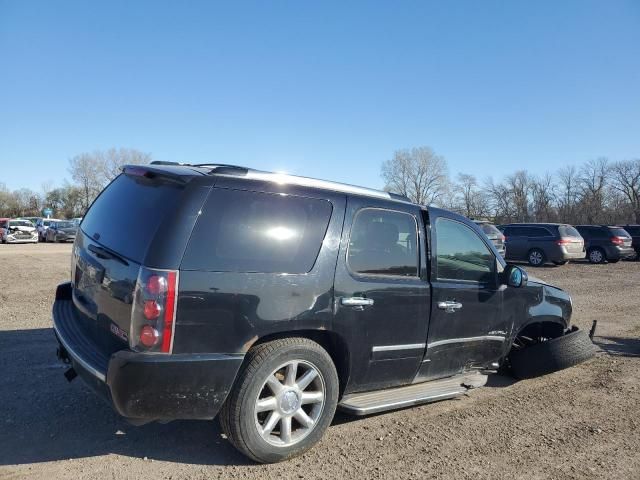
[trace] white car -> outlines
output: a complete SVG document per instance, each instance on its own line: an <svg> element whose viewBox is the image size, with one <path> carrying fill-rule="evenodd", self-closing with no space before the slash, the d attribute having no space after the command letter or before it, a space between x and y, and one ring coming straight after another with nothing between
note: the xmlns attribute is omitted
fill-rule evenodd
<svg viewBox="0 0 640 480"><path fill-rule="evenodd" d="M6 235L3 235L2 239L3 243L38 243L38 233L32 222L28 220L23 220L13 219L8 221L8 225L6 231Z"/></svg>

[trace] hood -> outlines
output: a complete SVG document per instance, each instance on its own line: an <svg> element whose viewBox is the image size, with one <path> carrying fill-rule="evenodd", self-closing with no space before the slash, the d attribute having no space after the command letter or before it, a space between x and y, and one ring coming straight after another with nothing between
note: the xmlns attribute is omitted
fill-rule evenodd
<svg viewBox="0 0 640 480"><path fill-rule="evenodd" d="M543 280L533 276L529 275L528 278L528 283L535 283L540 285L543 286L551 287L559 290L563 290L561 288L551 284Z"/></svg>
<svg viewBox="0 0 640 480"><path fill-rule="evenodd" d="M31 232L35 231L35 227L23 226L13 226L9 227L10 232L11 231L18 231L31 233Z"/></svg>

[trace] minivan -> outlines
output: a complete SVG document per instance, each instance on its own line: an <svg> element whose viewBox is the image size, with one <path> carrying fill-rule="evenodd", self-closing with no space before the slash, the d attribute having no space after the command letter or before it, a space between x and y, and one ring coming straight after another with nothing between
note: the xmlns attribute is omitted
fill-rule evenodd
<svg viewBox="0 0 640 480"><path fill-rule="evenodd" d="M64 374L71 381L77 374L132 424L179 419L218 419L229 441L252 460L272 463L299 455L316 444L332 421L336 408L353 415L365 415L459 396L486 383L487 375L505 364L522 379L574 365L594 355L594 348L587 333L571 325L572 301L564 290L530 278L520 266L508 265L475 223L450 211L418 205L399 195L366 188L227 165L182 165L162 163L128 167L96 198L81 222L72 252L71 280L58 286L53 307L53 326L59 344L58 357L71 366Z"/></svg>
<svg viewBox="0 0 640 480"><path fill-rule="evenodd" d="M597 264L606 262L615 263L622 259L633 258L635 255L635 251L632 245L632 237L626 230L620 227L603 225L578 225L576 228L584 238L587 253L587 257L591 263Z"/></svg>
<svg viewBox="0 0 640 480"><path fill-rule="evenodd" d="M531 265L536 267L541 266L548 262L558 265L564 265L570 260L581 259L585 258L584 242L578 231L572 225L549 223L515 223L499 226L506 238L506 259L514 261L526 261Z"/></svg>

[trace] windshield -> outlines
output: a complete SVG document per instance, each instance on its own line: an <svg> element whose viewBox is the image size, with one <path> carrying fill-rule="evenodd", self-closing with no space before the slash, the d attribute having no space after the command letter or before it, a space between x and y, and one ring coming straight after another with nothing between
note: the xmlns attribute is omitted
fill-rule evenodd
<svg viewBox="0 0 640 480"><path fill-rule="evenodd" d="M30 221L26 220L14 220L9 222L9 226L12 227L33 227L33 225Z"/></svg>
<svg viewBox="0 0 640 480"><path fill-rule="evenodd" d="M73 228L76 226L73 222L69 221L65 222L57 222L56 226L58 227L56 228Z"/></svg>
<svg viewBox="0 0 640 480"><path fill-rule="evenodd" d="M569 225L562 225L558 227L559 229L559 233L561 237L579 237L581 236L577 230L573 227Z"/></svg>

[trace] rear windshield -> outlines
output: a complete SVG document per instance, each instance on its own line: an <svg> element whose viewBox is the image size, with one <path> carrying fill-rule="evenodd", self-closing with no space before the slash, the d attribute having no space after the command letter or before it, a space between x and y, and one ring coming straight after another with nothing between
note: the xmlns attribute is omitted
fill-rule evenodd
<svg viewBox="0 0 640 480"><path fill-rule="evenodd" d="M480 226L484 233L488 236L500 236L503 234L494 225L490 224L481 224Z"/></svg>
<svg viewBox="0 0 640 480"><path fill-rule="evenodd" d="M625 229L621 228L610 228L611 233L616 236L623 237L629 237L629 235L627 231Z"/></svg>
<svg viewBox="0 0 640 480"><path fill-rule="evenodd" d="M138 263L142 262L150 244L164 218L176 210L183 187L175 183L165 182L158 179L152 181L147 179L120 174L97 198L84 217L81 228L84 233L106 247Z"/></svg>
<svg viewBox="0 0 640 480"><path fill-rule="evenodd" d="M579 232L573 227L569 225L560 225L558 228L560 236L563 237L579 237L581 236Z"/></svg>

